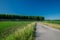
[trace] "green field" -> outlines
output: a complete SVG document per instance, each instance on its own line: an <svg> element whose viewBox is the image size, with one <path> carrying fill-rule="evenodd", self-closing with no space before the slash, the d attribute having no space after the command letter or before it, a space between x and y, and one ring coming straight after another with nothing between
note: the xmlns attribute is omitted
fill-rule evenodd
<svg viewBox="0 0 60 40"><path fill-rule="evenodd" d="M60 24L60 21L45 21L45 22L57 24Z"/></svg>
<svg viewBox="0 0 60 40"><path fill-rule="evenodd" d="M27 39L32 40L33 38L34 26L35 25L30 23L34 23L30 21L1 21L0 24L0 40L29 40ZM30 27L26 25L30 24L30 26Z"/></svg>

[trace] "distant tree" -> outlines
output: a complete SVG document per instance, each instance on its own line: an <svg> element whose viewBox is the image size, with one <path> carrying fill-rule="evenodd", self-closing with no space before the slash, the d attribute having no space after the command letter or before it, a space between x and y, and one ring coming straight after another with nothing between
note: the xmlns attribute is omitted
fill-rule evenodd
<svg viewBox="0 0 60 40"><path fill-rule="evenodd" d="M11 20L14 19L14 20L18 19L21 20L19 19L26 20L31 20L42 21L44 20L44 17L38 16L24 16L12 15L4 14L0 14L0 19L7 19Z"/></svg>

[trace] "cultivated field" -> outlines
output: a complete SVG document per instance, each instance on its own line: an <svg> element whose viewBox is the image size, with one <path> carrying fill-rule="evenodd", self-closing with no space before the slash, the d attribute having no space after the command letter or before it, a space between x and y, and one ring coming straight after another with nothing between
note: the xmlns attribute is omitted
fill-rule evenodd
<svg viewBox="0 0 60 40"><path fill-rule="evenodd" d="M60 24L60 21L45 21L49 23Z"/></svg>
<svg viewBox="0 0 60 40"><path fill-rule="evenodd" d="M33 36L34 30L35 26L34 28L35 23L30 21L0 21L0 40L33 40Z"/></svg>
<svg viewBox="0 0 60 40"><path fill-rule="evenodd" d="M43 21L42 23L50 27L57 28L55 29L60 29L60 21Z"/></svg>

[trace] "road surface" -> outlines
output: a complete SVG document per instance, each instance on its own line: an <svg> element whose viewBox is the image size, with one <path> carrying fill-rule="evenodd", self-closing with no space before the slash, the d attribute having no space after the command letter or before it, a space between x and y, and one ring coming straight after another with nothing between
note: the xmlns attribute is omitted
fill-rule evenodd
<svg viewBox="0 0 60 40"><path fill-rule="evenodd" d="M37 23L36 28L36 35L35 40L60 40L60 31L50 30L52 29L47 28L39 23Z"/></svg>

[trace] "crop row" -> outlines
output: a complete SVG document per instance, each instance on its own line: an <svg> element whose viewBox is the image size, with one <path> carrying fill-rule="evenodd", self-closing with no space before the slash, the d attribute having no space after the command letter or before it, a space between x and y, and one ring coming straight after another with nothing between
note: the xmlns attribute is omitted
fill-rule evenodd
<svg viewBox="0 0 60 40"><path fill-rule="evenodd" d="M34 34L35 29L34 31L35 27L35 23L31 23L33 24L30 24L26 26L25 27L20 29L19 27L15 32L4 38L2 39L5 40L34 40L34 36L33 38Z"/></svg>
<svg viewBox="0 0 60 40"><path fill-rule="evenodd" d="M27 22L23 21L3 21L1 22L0 23L0 39L3 38L4 38L12 33L18 28L20 28L20 29L27 25L28 24L32 22L29 22L25 21Z"/></svg>

